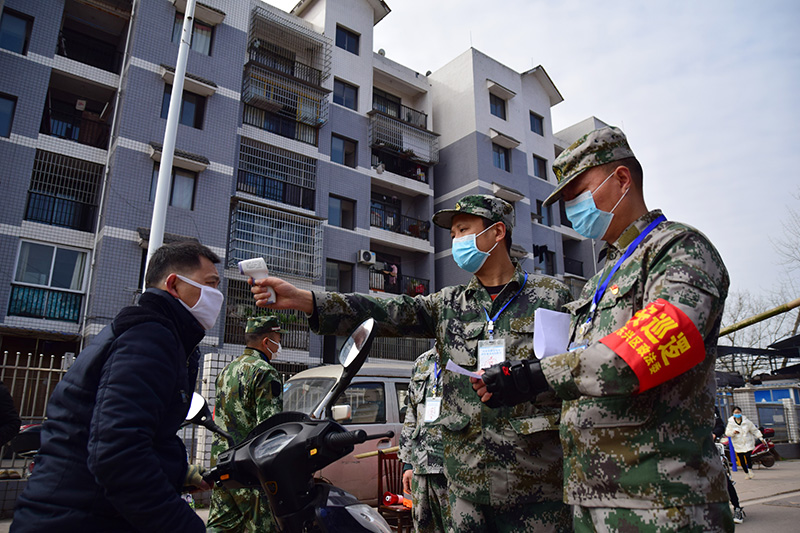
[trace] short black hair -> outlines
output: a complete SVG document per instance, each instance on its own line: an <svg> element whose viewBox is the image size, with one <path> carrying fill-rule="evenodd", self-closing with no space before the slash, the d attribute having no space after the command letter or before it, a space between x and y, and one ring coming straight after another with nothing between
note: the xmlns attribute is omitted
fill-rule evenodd
<svg viewBox="0 0 800 533"><path fill-rule="evenodd" d="M511 232L506 224L501 221L498 223L503 223L506 228L506 232L504 240L507 251L510 255L512 244L512 239ZM484 230L499 222L494 222L489 219L484 217L479 217L483 220L484 226Z"/></svg>
<svg viewBox="0 0 800 533"><path fill-rule="evenodd" d="M172 272L183 274L191 273L200 268L201 263L200 258L204 257L216 265L221 262L219 257L207 247L195 241L182 241L177 243L165 244L156 250L149 262L145 278L145 286L148 288L157 286Z"/></svg>
<svg viewBox="0 0 800 533"><path fill-rule="evenodd" d="M610 162L601 166L609 173L620 166L625 166L629 170L633 181L639 191L643 191L643 169L639 161L634 157L630 157Z"/></svg>
<svg viewBox="0 0 800 533"><path fill-rule="evenodd" d="M732 407L731 412L735 411L736 410L742 411L740 407L735 405L733 406Z"/></svg>

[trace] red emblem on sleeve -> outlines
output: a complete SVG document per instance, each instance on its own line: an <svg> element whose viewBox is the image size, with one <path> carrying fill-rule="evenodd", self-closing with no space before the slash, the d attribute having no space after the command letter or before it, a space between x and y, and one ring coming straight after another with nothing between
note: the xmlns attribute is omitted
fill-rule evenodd
<svg viewBox="0 0 800 533"><path fill-rule="evenodd" d="M638 377L640 384L639 392L643 392L667 381L687 371L703 360L706 354L702 336L690 318L681 310L663 299L658 299L635 314L623 327L601 339L600 342L609 347L627 363Z"/></svg>

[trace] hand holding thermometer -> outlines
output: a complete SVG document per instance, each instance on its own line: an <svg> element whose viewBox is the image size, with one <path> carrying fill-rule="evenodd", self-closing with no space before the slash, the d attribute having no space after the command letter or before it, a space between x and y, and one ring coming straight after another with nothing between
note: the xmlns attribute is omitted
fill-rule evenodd
<svg viewBox="0 0 800 533"><path fill-rule="evenodd" d="M260 257L241 261L238 264L240 272L245 275L253 278L253 280L266 278L268 275L268 269L265 260ZM267 304L272 304L276 302L276 295L272 287L267 287L266 289L269 295L267 300Z"/></svg>

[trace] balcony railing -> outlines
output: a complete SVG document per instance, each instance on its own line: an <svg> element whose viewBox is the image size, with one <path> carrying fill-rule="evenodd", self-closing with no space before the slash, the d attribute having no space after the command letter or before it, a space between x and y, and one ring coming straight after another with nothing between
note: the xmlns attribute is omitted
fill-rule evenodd
<svg viewBox="0 0 800 533"><path fill-rule="evenodd" d="M413 276L406 276L404 275L394 276L381 270L371 268L369 272L369 286L370 290L385 292L393 294L405 294L410 296L425 295L429 294L429 280Z"/></svg>
<svg viewBox="0 0 800 533"><path fill-rule="evenodd" d="M79 321L83 295L76 293L60 291L46 288L12 285L11 298L10 296L8 315L67 321L76 323Z"/></svg>
<svg viewBox="0 0 800 533"><path fill-rule="evenodd" d="M372 167L376 168L415 180L424 183L428 183L427 166L398 156L388 151L372 149Z"/></svg>
<svg viewBox="0 0 800 533"><path fill-rule="evenodd" d="M33 192L29 192L25 220L90 232L93 231L96 214L96 206L76 201Z"/></svg>
<svg viewBox="0 0 800 533"><path fill-rule="evenodd" d="M260 41L256 41L249 51L249 60L262 66L279 72L318 87L322 85L322 80L323 76L322 71L302 63L279 55L259 47Z"/></svg>
<svg viewBox="0 0 800 533"><path fill-rule="evenodd" d="M64 28L59 35L57 47L57 54L95 67L119 75L123 54L117 50L115 45L96 39L77 31Z"/></svg>
<svg viewBox="0 0 800 533"><path fill-rule="evenodd" d="M399 104L379 95L373 94L373 109L385 113L390 116L412 125L423 129L427 129L427 114L421 111Z"/></svg>
<svg viewBox="0 0 800 533"><path fill-rule="evenodd" d="M428 166L438 163L439 159L438 137L435 133L413 126L406 122L375 110L369 111L370 119L370 144L375 150L387 151L415 163L421 163Z"/></svg>
<svg viewBox="0 0 800 533"><path fill-rule="evenodd" d="M42 133L69 140L75 141L81 144L106 149L108 142L110 127L107 123L90 118L70 113L66 113L46 108L44 112L40 131Z"/></svg>
<svg viewBox="0 0 800 533"><path fill-rule="evenodd" d="M267 199L311 210L315 210L315 191L310 189L265 176L239 170L238 176L237 189L240 191L255 195Z"/></svg>
<svg viewBox="0 0 800 533"><path fill-rule="evenodd" d="M421 220L403 215L399 214L396 208L387 208L383 206L379 206L373 203L371 207L370 220L370 226L377 227L389 231L418 238L425 240L429 240L430 222Z"/></svg>
<svg viewBox="0 0 800 533"><path fill-rule="evenodd" d="M565 273L571 274L583 277L583 262L568 257L564 257L564 263Z"/></svg>

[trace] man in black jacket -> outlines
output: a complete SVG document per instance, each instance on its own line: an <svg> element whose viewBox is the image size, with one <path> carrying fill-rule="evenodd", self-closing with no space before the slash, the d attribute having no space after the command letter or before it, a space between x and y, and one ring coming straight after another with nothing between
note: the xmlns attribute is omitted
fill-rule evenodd
<svg viewBox="0 0 800 533"><path fill-rule="evenodd" d="M185 447L176 434L188 410L197 377L199 356L198 344L215 322L224 298L217 288L220 278L215 264L220 260L210 249L193 241L159 247L150 262L145 280L146 288L137 305L126 308L85 348L55 390L48 405L34 474L17 502L12 532L44 531L121 532L136 531L205 532L204 523L179 495L189 472Z"/></svg>

